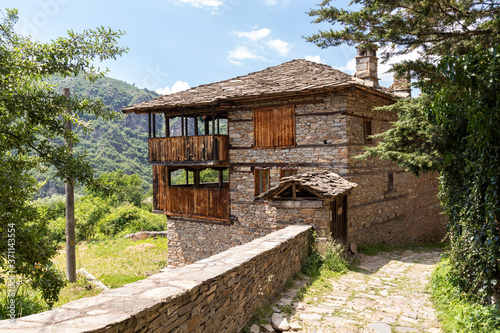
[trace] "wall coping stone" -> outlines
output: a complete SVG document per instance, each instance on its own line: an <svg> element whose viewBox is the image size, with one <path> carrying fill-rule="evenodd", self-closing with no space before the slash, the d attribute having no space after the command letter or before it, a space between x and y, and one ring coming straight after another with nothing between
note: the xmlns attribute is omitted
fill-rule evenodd
<svg viewBox="0 0 500 333"><path fill-rule="evenodd" d="M183 296L188 296L190 292L204 285L210 288L210 282L223 275L227 278L238 267L252 260L264 256L271 250L309 230L311 226L299 225L293 225L269 234L265 236L186 266L174 269L166 268L159 273L151 276L146 279L125 285L119 288L106 290L96 296L77 300L52 310L16 319L14 323L9 320L0 320L0 332L21 332L25 333L38 332L48 333L53 332L102 332L106 331L113 332L122 331L118 326L122 323L132 318L147 317L147 313L161 310L169 312L163 307L175 299L183 300ZM134 332L128 326L126 332ZM165 316L165 322L169 317Z"/></svg>

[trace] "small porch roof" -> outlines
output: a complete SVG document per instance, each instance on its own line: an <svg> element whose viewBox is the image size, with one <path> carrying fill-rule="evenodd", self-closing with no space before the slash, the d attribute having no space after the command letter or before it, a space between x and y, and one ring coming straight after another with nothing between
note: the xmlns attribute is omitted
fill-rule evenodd
<svg viewBox="0 0 500 333"><path fill-rule="evenodd" d="M333 198L339 195L347 193L358 186L356 183L350 182L332 171L326 170L328 171L317 171L298 174L282 178L279 184L258 196L260 198L267 200L272 200L281 193L294 184L299 187L302 188L320 198L325 199Z"/></svg>

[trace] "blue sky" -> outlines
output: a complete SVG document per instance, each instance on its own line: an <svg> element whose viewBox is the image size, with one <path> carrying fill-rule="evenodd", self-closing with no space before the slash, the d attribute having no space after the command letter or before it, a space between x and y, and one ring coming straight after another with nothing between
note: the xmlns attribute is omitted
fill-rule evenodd
<svg viewBox="0 0 500 333"><path fill-rule="evenodd" d="M159 0L155 1L141 0L102 1L90 0L3 0L2 8L19 8L20 20L16 27L17 33L29 34L36 39L44 42L65 35L67 30L81 31L85 29L102 26L127 32L119 44L130 49L128 53L114 61L103 64L110 69L108 76L162 93L166 93L247 74L294 59L314 59L353 75L355 48L346 46L322 49L307 41L302 37L330 27L326 24L320 25L310 23L311 19L306 13L310 8L314 8L320 0ZM386 67L379 69L382 85L389 86L392 82L391 75L381 75ZM347 8L349 1L337 0L334 5Z"/></svg>

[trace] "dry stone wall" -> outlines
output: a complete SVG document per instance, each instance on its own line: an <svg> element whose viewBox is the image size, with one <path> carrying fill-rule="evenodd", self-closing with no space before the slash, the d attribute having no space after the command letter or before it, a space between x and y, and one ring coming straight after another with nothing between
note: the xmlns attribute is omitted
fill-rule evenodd
<svg viewBox="0 0 500 333"><path fill-rule="evenodd" d="M19 319L13 324L8 320L0 321L0 331L7 333L57 332L74 333L86 332L105 333L158 332L181 333L226 333L239 332L257 308L268 301L284 287L289 278L299 271L307 255L309 226L290 226L266 236L187 266L175 269L167 269L144 280L129 284L119 288L106 291L95 297L80 299L53 310Z"/></svg>

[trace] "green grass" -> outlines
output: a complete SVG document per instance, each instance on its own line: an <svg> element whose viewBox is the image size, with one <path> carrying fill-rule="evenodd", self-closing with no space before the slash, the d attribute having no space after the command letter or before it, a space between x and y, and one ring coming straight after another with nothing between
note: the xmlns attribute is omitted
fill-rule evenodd
<svg viewBox="0 0 500 333"><path fill-rule="evenodd" d="M417 252L421 250L430 249L439 249L444 250L448 248L448 243L442 242L425 242L421 243L412 243L404 245L398 245L376 244L364 244L358 245L358 252L361 253L372 256L374 256L382 252L400 251L411 250Z"/></svg>
<svg viewBox="0 0 500 333"><path fill-rule="evenodd" d="M123 238L118 238L92 243L85 242L77 244L76 249L77 260L76 261L77 269L83 268L94 276L110 288L117 288L129 283L144 279L151 275L156 273L162 268L167 267L167 238L161 238L154 239L150 238L137 241L133 241ZM61 291L60 300L55 304L58 306L83 297L94 296L100 292L80 278L76 283L70 283ZM63 247L54 259L54 263L60 270L65 271L66 257Z"/></svg>
<svg viewBox="0 0 500 333"><path fill-rule="evenodd" d="M484 305L468 301L465 296L460 293L457 283L451 270L451 266L448 259L444 258L440 263L433 273L429 285L433 301L437 311L438 317L443 326L445 332L454 333L477 332L500 333L500 308L498 304L494 305Z"/></svg>
<svg viewBox="0 0 500 333"><path fill-rule="evenodd" d="M59 296L59 300L54 305L54 307L58 307L75 300L82 298L95 296L101 293L102 290L98 289L92 284L87 281L84 277L78 276L76 283L68 283L66 287L62 289Z"/></svg>

